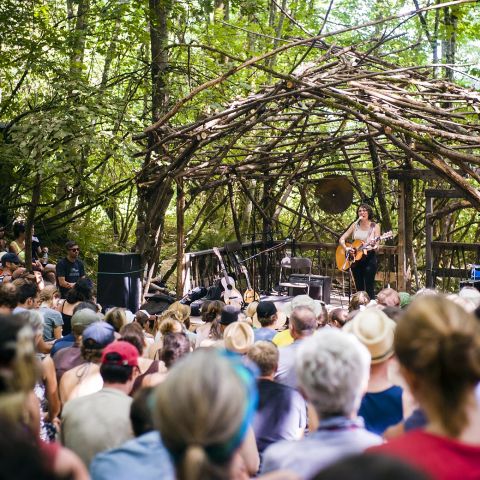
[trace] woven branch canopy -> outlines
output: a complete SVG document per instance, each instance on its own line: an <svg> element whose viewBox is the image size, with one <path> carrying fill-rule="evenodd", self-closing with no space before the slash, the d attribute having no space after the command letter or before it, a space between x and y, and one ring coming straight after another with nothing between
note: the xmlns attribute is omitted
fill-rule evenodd
<svg viewBox="0 0 480 480"><path fill-rule="evenodd" d="M145 131L143 138L148 138L148 145L142 153L151 157L138 179L139 187L154 191L167 178L184 178L192 195L233 181L248 195L246 180L275 181L277 198L291 185L300 182L313 182L330 174L370 170L372 154L380 161L374 165L384 170L404 167L407 161L432 169L454 187L460 189L473 207L480 210L480 121L480 93L440 79L431 78L431 67L399 67L380 58L360 53L353 48L338 48L315 42L319 57L316 61L301 64L289 75L277 74L278 82L244 98L233 100L224 107L191 124L178 126L178 111L199 92L224 82L226 76L202 86L178 104L158 122ZM260 62L249 62L248 68L259 66Z"/></svg>

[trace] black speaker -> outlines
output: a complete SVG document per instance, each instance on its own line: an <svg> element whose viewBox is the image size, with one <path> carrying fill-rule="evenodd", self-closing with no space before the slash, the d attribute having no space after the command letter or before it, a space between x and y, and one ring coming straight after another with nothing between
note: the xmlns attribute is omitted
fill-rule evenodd
<svg viewBox="0 0 480 480"><path fill-rule="evenodd" d="M97 299L103 308L113 306L126 308L134 313L139 309L142 291L142 286L141 281L143 269L141 267L141 258L140 254L132 253L100 253L98 259L97 295Z"/></svg>
<svg viewBox="0 0 480 480"><path fill-rule="evenodd" d="M314 275L310 275L310 283L309 280L309 276L305 274L291 274L289 277L289 283L303 283L307 284L309 282L310 287L309 292L310 297L317 300L321 300L327 304L331 303L330 302L331 278L327 276ZM288 289L288 295L293 296L307 293L306 292L305 288L299 287L300 288L290 287Z"/></svg>

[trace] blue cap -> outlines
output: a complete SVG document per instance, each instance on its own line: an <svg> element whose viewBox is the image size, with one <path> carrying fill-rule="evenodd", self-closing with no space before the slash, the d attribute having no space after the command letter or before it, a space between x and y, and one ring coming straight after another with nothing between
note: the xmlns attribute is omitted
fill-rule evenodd
<svg viewBox="0 0 480 480"><path fill-rule="evenodd" d="M109 344L113 342L115 338L114 333L114 328L109 324L103 321L99 321L93 323L86 328L83 333L82 338L83 345L88 348L102 348Z"/></svg>

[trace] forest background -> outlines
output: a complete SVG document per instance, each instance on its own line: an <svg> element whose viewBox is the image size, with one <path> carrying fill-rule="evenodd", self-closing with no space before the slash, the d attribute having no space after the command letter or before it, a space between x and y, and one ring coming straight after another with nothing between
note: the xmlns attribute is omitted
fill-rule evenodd
<svg viewBox="0 0 480 480"><path fill-rule="evenodd" d="M287 42L312 35L345 30L330 41L338 46L368 47L375 39L375 55L402 66L431 65L430 74L479 90L480 5L476 2L450 2L410 0L245 0L183 0L1 0L0 15L0 223L9 229L16 218L33 220L42 242L53 247L53 255L60 256L64 240L74 238L80 245L92 273L99 251L131 251L138 247L137 223L139 212L138 178L145 161L140 144L133 139L194 88L219 76L244 60L268 52ZM204 249L236 238L225 186L214 191L188 195L184 221L186 251ZM243 69L221 84L194 97L173 120L175 126L190 123L277 80L264 69ZM435 239L479 242L480 220L477 210L458 208L445 215L436 226ZM388 210L394 228L398 199L396 184L386 181L379 198L378 178L367 173L359 173L354 202L373 200L378 219ZM296 215L300 193L292 190L274 233L278 239L293 234L297 240L314 240L311 225L304 217ZM176 199L173 194L162 222L160 262L167 269L176 253ZM419 265L423 262L425 213L422 181L414 186L414 247ZM355 217L354 207L339 215L327 215L316 202L314 192L308 192L311 217L340 233ZM252 214L252 204L234 188L233 205L238 214L242 236L248 241L250 232L261 229L261 219ZM271 70L287 73L307 50L292 49L263 61ZM250 184L254 199L261 200L261 185ZM349 174L352 167L338 162L337 173ZM354 168L370 167L371 159L358 159ZM304 61L313 61L321 54L311 48ZM335 241L325 230L321 232L322 240ZM407 14L431 5L441 7ZM448 201L438 200L438 207Z"/></svg>

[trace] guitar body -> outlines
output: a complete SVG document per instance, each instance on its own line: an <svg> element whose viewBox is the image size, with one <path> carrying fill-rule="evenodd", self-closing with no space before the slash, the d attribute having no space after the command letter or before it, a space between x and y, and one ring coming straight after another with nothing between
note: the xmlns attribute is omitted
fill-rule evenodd
<svg viewBox="0 0 480 480"><path fill-rule="evenodd" d="M361 240L355 240L351 243L345 243L346 246L354 249L347 254L345 249L341 244L337 247L335 256L337 268L342 271L347 271L352 265L354 263L360 260L367 251L372 249L373 246L380 241L393 237L392 231L389 231L384 234L374 239L372 242L366 243Z"/></svg>
<svg viewBox="0 0 480 480"><path fill-rule="evenodd" d="M347 271L351 266L354 262L358 261L362 258L363 254L363 250L360 250L364 243L360 240L356 240L352 243L347 242L344 244L348 247L354 248L354 252L350 252L347 257L346 250L340 245L337 247L335 256L337 268L342 271Z"/></svg>
<svg viewBox="0 0 480 480"><path fill-rule="evenodd" d="M227 305L232 305L236 306L241 309L243 301L241 293L235 288L235 283L232 277L229 276L225 267L222 257L218 248L214 246L213 250L219 260L223 276L221 279L221 284L224 290L222 294L223 301Z"/></svg>
<svg viewBox="0 0 480 480"><path fill-rule="evenodd" d="M247 288L244 293L243 298L244 301L247 305L255 301L259 301L260 298L258 293L254 290L251 288Z"/></svg>

